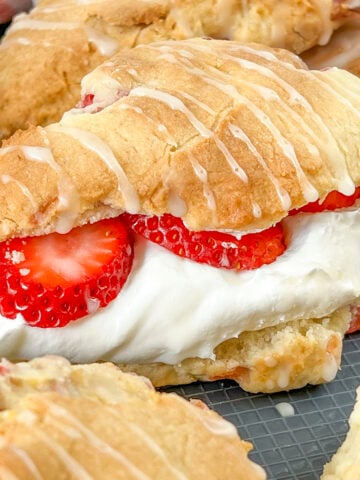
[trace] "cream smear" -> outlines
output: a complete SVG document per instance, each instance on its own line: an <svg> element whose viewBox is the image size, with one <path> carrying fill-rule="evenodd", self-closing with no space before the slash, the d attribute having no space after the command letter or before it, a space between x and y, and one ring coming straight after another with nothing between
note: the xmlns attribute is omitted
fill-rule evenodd
<svg viewBox="0 0 360 480"><path fill-rule="evenodd" d="M62 355L76 362L87 362L102 359L117 362L162 362L175 364L188 357L213 358L213 350L216 345L246 330L254 330L295 319L325 316L337 309L352 302L360 296L360 209L354 208L339 212L326 212L315 214L301 214L284 219L284 225L289 243L287 251L273 263L252 271L238 272L219 269L182 259L163 248L136 237L134 266L125 287L111 304L82 320L76 321L63 328L42 329L26 325L20 314L14 321L0 316L0 354L9 358L27 359L48 353Z"/></svg>

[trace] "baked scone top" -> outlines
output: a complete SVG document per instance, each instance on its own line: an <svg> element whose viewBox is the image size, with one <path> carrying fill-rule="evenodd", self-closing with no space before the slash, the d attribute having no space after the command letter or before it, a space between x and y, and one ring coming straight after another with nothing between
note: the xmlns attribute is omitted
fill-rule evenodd
<svg viewBox="0 0 360 480"><path fill-rule="evenodd" d="M248 459L247 454L252 446L238 437L235 427L210 410L200 401L189 402L176 395L156 392L146 380L130 374L125 374L111 364L96 364L72 366L64 359L53 357L44 357L19 366L2 361L3 376L0 376L0 392L4 398L1 403L8 408L0 413L0 478L40 479L53 480L80 478L84 480L109 478L113 479L170 480L235 478L241 480L265 480L264 470Z"/></svg>
<svg viewBox="0 0 360 480"><path fill-rule="evenodd" d="M344 1L320 0L308 0L303 2L268 0L228 0L224 1L204 0L100 0L83 1L77 0L40 0L29 14L18 15L8 30L0 47L0 138L6 138L19 128L25 128L29 122L38 125L45 125L59 120L63 112L75 106L79 95L81 78L115 52L141 44L164 39L181 39L205 36L242 41L254 41L277 47L283 47L299 53L315 45L326 43L335 28L348 18L352 8Z"/></svg>
<svg viewBox="0 0 360 480"><path fill-rule="evenodd" d="M15 134L0 151L0 238L67 230L76 225L125 211L159 215L169 213L182 217L190 229L216 229L249 230L268 227L286 216L289 210L323 197L333 189L349 195L360 182L360 153L357 138L360 128L360 80L347 72L335 69L320 72L308 70L298 57L286 51L226 41L197 39L178 42L164 42L141 46L119 54L83 79L83 98L92 98L92 105L66 113L60 123Z"/></svg>

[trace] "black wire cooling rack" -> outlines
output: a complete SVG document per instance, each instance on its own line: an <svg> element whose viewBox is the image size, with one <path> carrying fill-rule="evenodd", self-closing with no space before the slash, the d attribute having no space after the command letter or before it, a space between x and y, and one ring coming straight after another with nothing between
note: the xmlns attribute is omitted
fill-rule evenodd
<svg viewBox="0 0 360 480"><path fill-rule="evenodd" d="M175 391L184 397L200 399L236 426L242 438L251 441L254 447L250 457L265 468L269 480L318 480L322 472L323 466L332 456L344 440L348 427L347 421L355 401L356 389L360 382L360 333L345 337L341 370L333 381L327 385L312 386L289 392L269 395L259 394L248 394L242 390L233 381L221 381L209 383L199 383L173 388L167 388L166 391ZM294 416L283 417L275 406L283 402L290 404L294 410Z"/></svg>

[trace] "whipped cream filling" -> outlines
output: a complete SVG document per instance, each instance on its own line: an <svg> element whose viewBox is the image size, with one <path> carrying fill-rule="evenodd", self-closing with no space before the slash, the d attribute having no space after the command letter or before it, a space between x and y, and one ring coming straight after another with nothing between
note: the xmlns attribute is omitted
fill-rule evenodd
<svg viewBox="0 0 360 480"><path fill-rule="evenodd" d="M88 362L101 359L122 363L162 362L175 364L189 357L213 358L213 350L218 344L247 330L254 330L295 319L323 317L352 302L360 296L360 210L355 207L343 211L302 214L286 218L283 222L288 242L287 251L273 263L251 271L238 272L219 269L181 258L161 247L137 236L133 269L124 288L110 305L81 320L75 321L64 327L43 329L28 326L19 314L14 321L0 316L0 355L13 359L28 359L45 354L62 355L75 362Z"/></svg>

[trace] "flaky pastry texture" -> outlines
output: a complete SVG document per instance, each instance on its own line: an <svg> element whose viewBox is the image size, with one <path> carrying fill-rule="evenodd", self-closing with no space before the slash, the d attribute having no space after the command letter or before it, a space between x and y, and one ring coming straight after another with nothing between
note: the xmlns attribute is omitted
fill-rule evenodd
<svg viewBox="0 0 360 480"><path fill-rule="evenodd" d="M90 2L81 2L77 0L40 0L30 13L18 16L8 31L0 48L0 137L7 137L19 128L23 128L29 123L45 125L59 120L63 112L76 105L79 95L81 78L115 52L141 44L164 39L181 39L205 36L243 41L256 41L272 46L287 48L298 53L318 44L325 44L335 28L356 15L357 5L346 1L308 0L302 2L269 0L231 0L224 2L209 0L116 0L94 0Z"/></svg>
<svg viewBox="0 0 360 480"><path fill-rule="evenodd" d="M5 410L0 414L0 478L63 480L77 478L86 479L152 479L163 480L191 478L195 480L232 478L248 480L265 480L265 472L246 457L252 445L239 439L235 427L198 401L188 402L174 394L157 393L145 379L123 373L111 364L71 366L63 358L47 357L18 365L2 361L3 374L0 378L0 389Z"/></svg>
<svg viewBox="0 0 360 480"><path fill-rule="evenodd" d="M331 69L323 72L309 71L298 57L285 50L267 48L256 44L245 45L230 41L196 39L176 42L170 41L141 46L119 54L84 78L82 88L89 105L66 113L60 122L46 127L34 127L16 133L0 148L0 241L12 237L47 233L51 231L66 232L75 226L124 212L160 215L168 212L182 218L192 230L217 229L247 231L270 226L285 217L290 210L324 197L333 189L349 195L360 182L360 148L357 139L360 128L360 80L346 71Z"/></svg>
<svg viewBox="0 0 360 480"><path fill-rule="evenodd" d="M320 480L360 480L360 453L359 449L360 435L360 387L357 390L357 399L353 410L350 416L349 423L350 428L348 432L345 440L336 453L332 458L330 462L325 465L322 476L321 475Z"/></svg>

